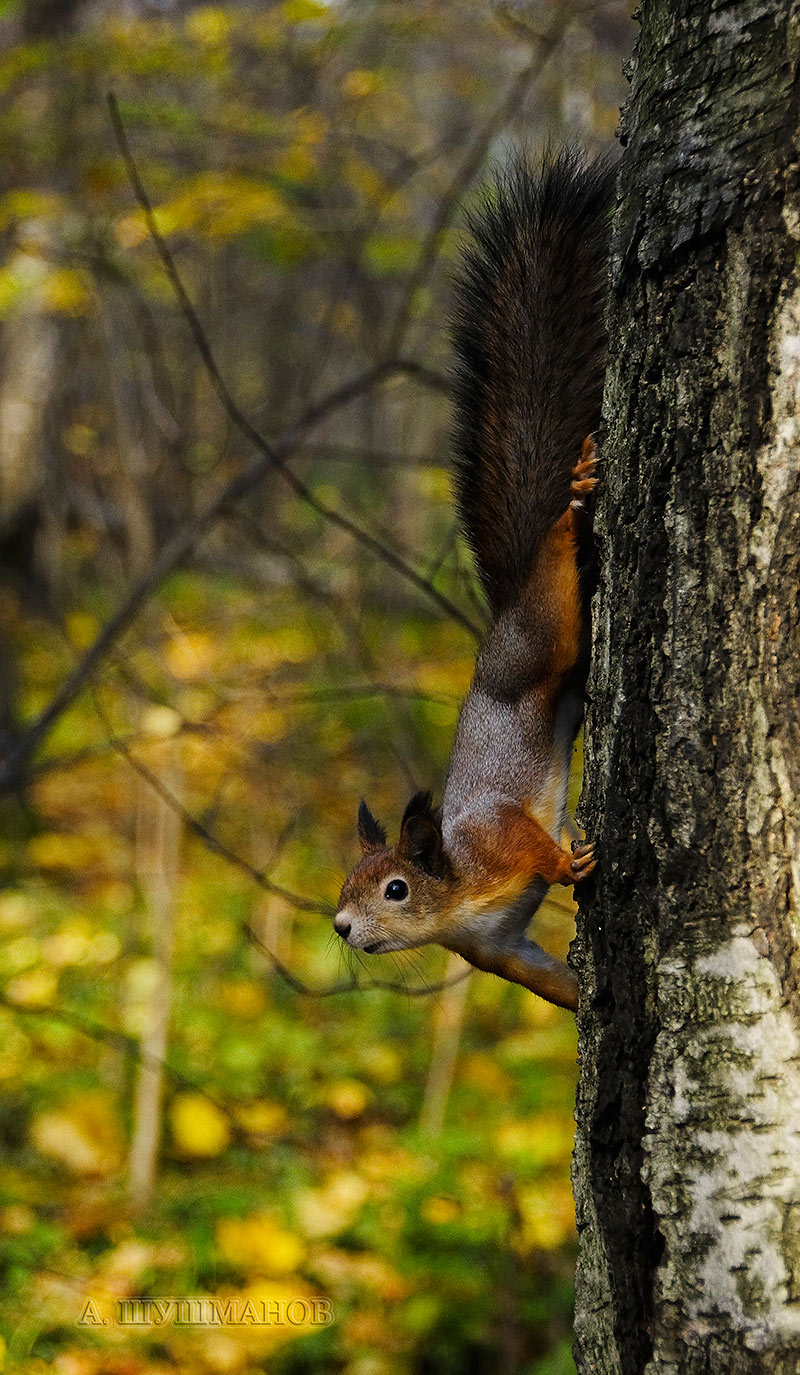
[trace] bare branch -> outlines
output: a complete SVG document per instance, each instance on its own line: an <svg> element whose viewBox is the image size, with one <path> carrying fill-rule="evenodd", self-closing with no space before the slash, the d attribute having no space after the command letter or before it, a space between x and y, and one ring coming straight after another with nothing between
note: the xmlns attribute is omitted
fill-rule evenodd
<svg viewBox="0 0 800 1375"><path fill-rule="evenodd" d="M124 742L109 732L109 743L141 777L145 779L163 801L182 818L188 829L198 836L208 848L247 875L263 890L281 898L297 910L330 917L335 913L331 904L322 904L301 897L272 882L265 874L231 849L186 809L180 801L145 764L132 755ZM321 998L347 992L374 989L402 992L410 996L425 996L436 993L468 976L473 971L467 970L457 979L420 987L403 987L387 980L369 980L361 982L353 975L350 979L318 988L310 986L293 974L261 940L248 922L241 927L247 939L265 956L272 968L294 991L309 997ZM97 708L106 725L103 709L96 703Z"/></svg>
<svg viewBox="0 0 800 1375"><path fill-rule="evenodd" d="M259 456L219 491L195 517L177 530L165 544L149 571L141 577L117 611L108 620L89 649L30 727L9 749L0 772L0 794L20 787L27 761L55 723L91 679L104 658L129 627L163 580L186 556L226 508L254 489L270 469L278 472L299 498L328 522L341 529L390 566L478 639L481 631L471 619L402 558L336 510L319 501L311 490L295 475L285 460L304 433L368 390L393 375L403 374L440 387L442 379L421 364L397 358L385 360L312 405L283 439L271 446L240 410L222 378L207 339L177 271L174 260L155 223L152 208L131 155L115 98L108 96L112 119L135 193L146 216L149 229L205 367L230 420L257 450Z"/></svg>
<svg viewBox="0 0 800 1375"><path fill-rule="evenodd" d="M154 1067L161 1067L170 1078L182 1088L199 1093L208 1098L224 1112L224 1107L216 1097L200 1083L171 1064L168 1059L149 1055L142 1048L137 1038L117 1029L105 1026L75 1009L62 1007L24 1006L14 1002L4 994L0 993L0 1005L15 1014L56 1021L78 1031L94 1040L108 1045L134 1059Z"/></svg>
<svg viewBox="0 0 800 1375"><path fill-rule="evenodd" d="M469 146L464 160L455 173L445 194L440 202L405 291L400 309L391 329L385 352L386 357L394 356L403 346L411 318L414 298L420 287L426 282L439 254L443 238L465 193L477 175L494 139L510 121L528 89L556 47L572 17L570 7L558 7L554 22L545 34L529 35L536 49L535 55L513 82L505 97Z"/></svg>
<svg viewBox="0 0 800 1375"><path fill-rule="evenodd" d="M158 228L152 206L131 151L115 97L109 93L108 103L119 147L135 194L144 215L150 235L175 294L200 356L223 408L231 421L261 454L266 466L276 470L299 499L328 522L340 528L412 583L449 616L479 639L480 631L461 610L397 554L335 509L320 501L284 460L288 444L270 445L238 406L221 374L210 344L178 271L173 255ZM422 365L388 358L371 371L375 382L397 371L418 376L431 374ZM305 417L304 429L317 422L330 409L329 400L323 400ZM238 500L243 491L234 479L228 497L229 502ZM358 385L359 394L366 390L362 383ZM254 484L248 480L247 491ZM296 426L291 443L296 437Z"/></svg>
<svg viewBox="0 0 800 1375"><path fill-rule="evenodd" d="M470 968L466 969L455 978L430 985L416 986L401 986L390 980L372 979L361 982L352 974L351 979L321 988L312 988L296 977L264 944L253 929L246 923L243 929L247 938L266 958L276 973L295 991L305 996L317 998L324 998L341 993L356 991L379 990L398 992L410 997L422 997L437 994L445 989L470 977L474 971Z"/></svg>
<svg viewBox="0 0 800 1375"><path fill-rule="evenodd" d="M334 908L329 904L321 904L310 899L306 899L272 882L266 874L230 848L217 836L187 810L179 800L145 764L134 756L123 741L111 733L107 742L151 787L168 807L181 817L189 830L204 842L207 848L244 873L263 890L282 899L296 910L329 917L334 916Z"/></svg>

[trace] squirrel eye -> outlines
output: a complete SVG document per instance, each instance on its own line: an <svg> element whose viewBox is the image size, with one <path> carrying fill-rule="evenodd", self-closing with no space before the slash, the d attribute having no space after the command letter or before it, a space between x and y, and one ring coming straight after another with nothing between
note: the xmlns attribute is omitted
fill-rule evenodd
<svg viewBox="0 0 800 1375"><path fill-rule="evenodd" d="M400 901L404 899L408 896L409 890L408 886L403 880L395 879L390 882L386 887L384 895L387 900Z"/></svg>

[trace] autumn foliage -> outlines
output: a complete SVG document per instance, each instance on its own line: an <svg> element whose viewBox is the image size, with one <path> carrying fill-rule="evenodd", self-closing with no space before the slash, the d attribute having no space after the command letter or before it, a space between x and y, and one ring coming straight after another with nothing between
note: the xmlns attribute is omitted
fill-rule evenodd
<svg viewBox="0 0 800 1375"><path fill-rule="evenodd" d="M541 3L521 17L476 3L284 4L91 8L58 33L25 32L25 5L0 7L8 42L0 58L0 313L4 587L1 593L4 739L18 744L171 537L252 461L252 446L221 407L130 185L105 101L112 90L162 237L176 263L231 394L260 432L278 442L313 499L307 502L274 470L203 529L61 713L2 800L0 923L0 1213L6 1355L11 1368L62 1375L343 1371L351 1375L510 1370L548 1375L569 1371L574 1215L568 1177L576 1065L572 1018L435 950L346 963L329 921L353 845L359 796L395 822L413 786L440 786L483 615L449 503L446 300L464 198L508 137L540 141L545 129L599 142L613 130L625 28L617 6L572 14ZM139 1327L79 1321L87 1300L108 1315L116 1301L145 1297L330 1301L333 1323ZM562 898L541 908L538 938L563 955L572 930ZM312 405L361 375L365 385L318 423L296 429ZM375 544L397 552L418 582L383 560ZM325 514L344 512L356 536Z"/></svg>

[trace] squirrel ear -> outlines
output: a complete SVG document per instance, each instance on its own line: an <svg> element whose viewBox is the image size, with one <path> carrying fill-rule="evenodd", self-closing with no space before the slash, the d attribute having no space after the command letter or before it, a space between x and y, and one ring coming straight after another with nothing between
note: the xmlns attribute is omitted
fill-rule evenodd
<svg viewBox="0 0 800 1375"><path fill-rule="evenodd" d="M407 806L403 815L398 849L400 853L416 866L434 877L443 878L449 873L450 867L444 851L441 827L441 813L439 809L433 809L431 792L423 791L414 795Z"/></svg>
<svg viewBox="0 0 800 1375"><path fill-rule="evenodd" d="M358 811L358 836L362 850L366 854L385 846L387 838L386 830L371 813L365 801L361 799Z"/></svg>

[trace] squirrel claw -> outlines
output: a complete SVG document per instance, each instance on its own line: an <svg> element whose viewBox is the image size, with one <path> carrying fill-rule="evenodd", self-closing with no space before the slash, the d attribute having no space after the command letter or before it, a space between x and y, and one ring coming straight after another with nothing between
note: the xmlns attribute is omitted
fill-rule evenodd
<svg viewBox="0 0 800 1375"><path fill-rule="evenodd" d="M574 882L578 882L588 877L593 872L597 865L595 845L590 842L573 841L571 848L573 857L570 867Z"/></svg>
<svg viewBox="0 0 800 1375"><path fill-rule="evenodd" d="M599 461L596 446L593 438L589 436L584 442L582 450L581 460L575 465L572 471L571 491L575 497L579 498L585 493L593 491L599 480L595 474L596 467ZM571 503L572 509L580 509L584 506L582 501L576 502L574 499Z"/></svg>

